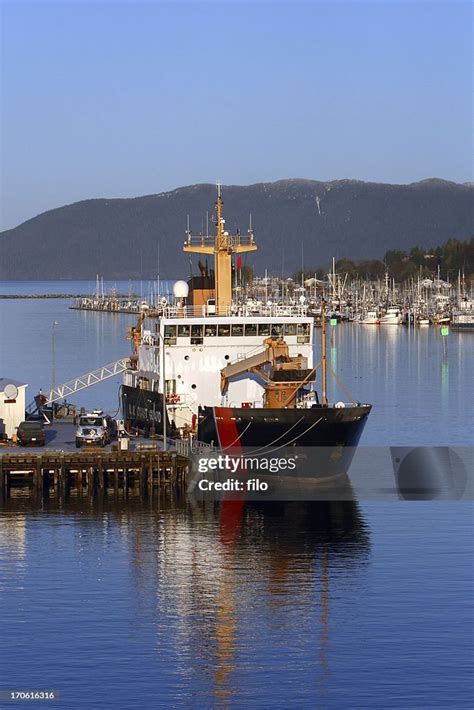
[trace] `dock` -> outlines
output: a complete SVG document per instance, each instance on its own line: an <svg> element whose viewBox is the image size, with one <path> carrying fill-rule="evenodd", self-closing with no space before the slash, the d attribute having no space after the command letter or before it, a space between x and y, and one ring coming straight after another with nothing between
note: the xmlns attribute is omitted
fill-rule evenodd
<svg viewBox="0 0 474 710"><path fill-rule="evenodd" d="M74 297L73 301L69 308L73 310L77 310L114 313L139 314L145 309L148 315L154 315L154 310L150 308L148 302L136 297L126 296L116 294L109 297Z"/></svg>
<svg viewBox="0 0 474 710"><path fill-rule="evenodd" d="M188 458L175 451L162 451L155 447L134 451L109 451L88 449L77 452L53 451L49 450L42 453L19 452L0 454L0 502L10 498L12 490L21 491L23 494L42 497L52 495L67 499L71 494L79 497L111 494L126 498L131 491L151 499L162 488L183 488L186 482L188 466Z"/></svg>
<svg viewBox="0 0 474 710"><path fill-rule="evenodd" d="M18 293L16 294L0 294L0 299L49 299L91 299L87 294L67 293L51 293L37 294ZM127 299L131 297L124 294L117 294L115 298Z"/></svg>

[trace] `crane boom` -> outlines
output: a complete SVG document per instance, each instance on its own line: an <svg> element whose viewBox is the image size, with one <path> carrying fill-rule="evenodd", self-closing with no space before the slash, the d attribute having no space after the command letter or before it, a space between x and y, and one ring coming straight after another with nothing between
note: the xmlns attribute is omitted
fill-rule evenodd
<svg viewBox="0 0 474 710"><path fill-rule="evenodd" d="M233 378L252 373L257 375L263 380L265 391L265 406L272 408L277 407L279 403L283 402L285 406L295 406L297 393L305 383L314 380L314 370L307 370L307 359L301 356L290 357L287 343L281 338L269 338L264 341L264 349L259 353L229 364L221 370L221 392L224 396L228 390L229 383Z"/></svg>

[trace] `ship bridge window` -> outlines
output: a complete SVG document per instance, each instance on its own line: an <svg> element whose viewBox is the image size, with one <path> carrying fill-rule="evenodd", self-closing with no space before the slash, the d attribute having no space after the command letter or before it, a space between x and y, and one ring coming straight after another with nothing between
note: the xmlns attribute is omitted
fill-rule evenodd
<svg viewBox="0 0 474 710"><path fill-rule="evenodd" d="M164 332L164 341L166 345L176 345L176 337L177 329L176 325L165 325Z"/></svg>
<svg viewBox="0 0 474 710"><path fill-rule="evenodd" d="M215 324L206 324L204 327L204 336L207 337L215 337L217 334L217 325Z"/></svg>
<svg viewBox="0 0 474 710"><path fill-rule="evenodd" d="M229 337L230 335L230 324L222 324L218 326L218 335L221 337Z"/></svg>
<svg viewBox="0 0 474 710"><path fill-rule="evenodd" d="M283 334L283 325L281 324L276 324L272 323L271 326L271 335L274 337L281 337Z"/></svg>
<svg viewBox="0 0 474 710"><path fill-rule="evenodd" d="M256 336L257 334L257 324L245 324L245 336Z"/></svg>
<svg viewBox="0 0 474 710"><path fill-rule="evenodd" d="M243 324L232 324L231 329L232 336L236 336L238 337L243 336L244 332L244 329Z"/></svg>
<svg viewBox="0 0 474 710"><path fill-rule="evenodd" d="M261 323L259 324L258 325L258 332L259 336L267 337L270 336L271 332L271 328L270 323Z"/></svg>
<svg viewBox="0 0 474 710"><path fill-rule="evenodd" d="M297 334L297 324L295 323L288 323L284 324L284 335L287 336L293 336Z"/></svg>
<svg viewBox="0 0 474 710"><path fill-rule="evenodd" d="M190 337L190 325L188 324L182 324L178 325L178 337Z"/></svg>
<svg viewBox="0 0 474 710"><path fill-rule="evenodd" d="M310 339L310 323L297 323L297 336L298 334L297 341L299 343L308 343Z"/></svg>
<svg viewBox="0 0 474 710"><path fill-rule="evenodd" d="M204 329L203 325L191 325L191 345L199 345L203 343L203 333Z"/></svg>

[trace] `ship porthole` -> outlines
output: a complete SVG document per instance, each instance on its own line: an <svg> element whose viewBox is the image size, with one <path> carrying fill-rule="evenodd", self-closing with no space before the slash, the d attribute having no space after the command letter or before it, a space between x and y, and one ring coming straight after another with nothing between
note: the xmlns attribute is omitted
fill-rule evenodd
<svg viewBox="0 0 474 710"><path fill-rule="evenodd" d="M192 389L196 389L197 385L196 384L192 384L191 387Z"/></svg>
<svg viewBox="0 0 474 710"><path fill-rule="evenodd" d="M189 360L189 355L185 355L184 358L185 360Z"/></svg>
<svg viewBox="0 0 474 710"><path fill-rule="evenodd" d="M229 355L225 355L225 360L229 360L230 358L230 356Z"/></svg>

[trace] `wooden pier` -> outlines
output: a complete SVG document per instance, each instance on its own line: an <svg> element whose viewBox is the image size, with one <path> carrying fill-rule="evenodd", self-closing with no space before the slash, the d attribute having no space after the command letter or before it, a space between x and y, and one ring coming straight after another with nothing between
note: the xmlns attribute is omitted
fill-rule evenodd
<svg viewBox="0 0 474 710"><path fill-rule="evenodd" d="M155 449L130 452L120 451L105 452L101 449L70 453L49 451L44 453L10 453L0 455L0 501L10 497L12 488L33 495L49 495L50 492L65 497L74 492L78 496L112 492L116 496L121 495L126 498L132 489L152 498L155 491L164 486L174 488L183 487L186 481L188 466L188 459L174 451L159 451Z"/></svg>

